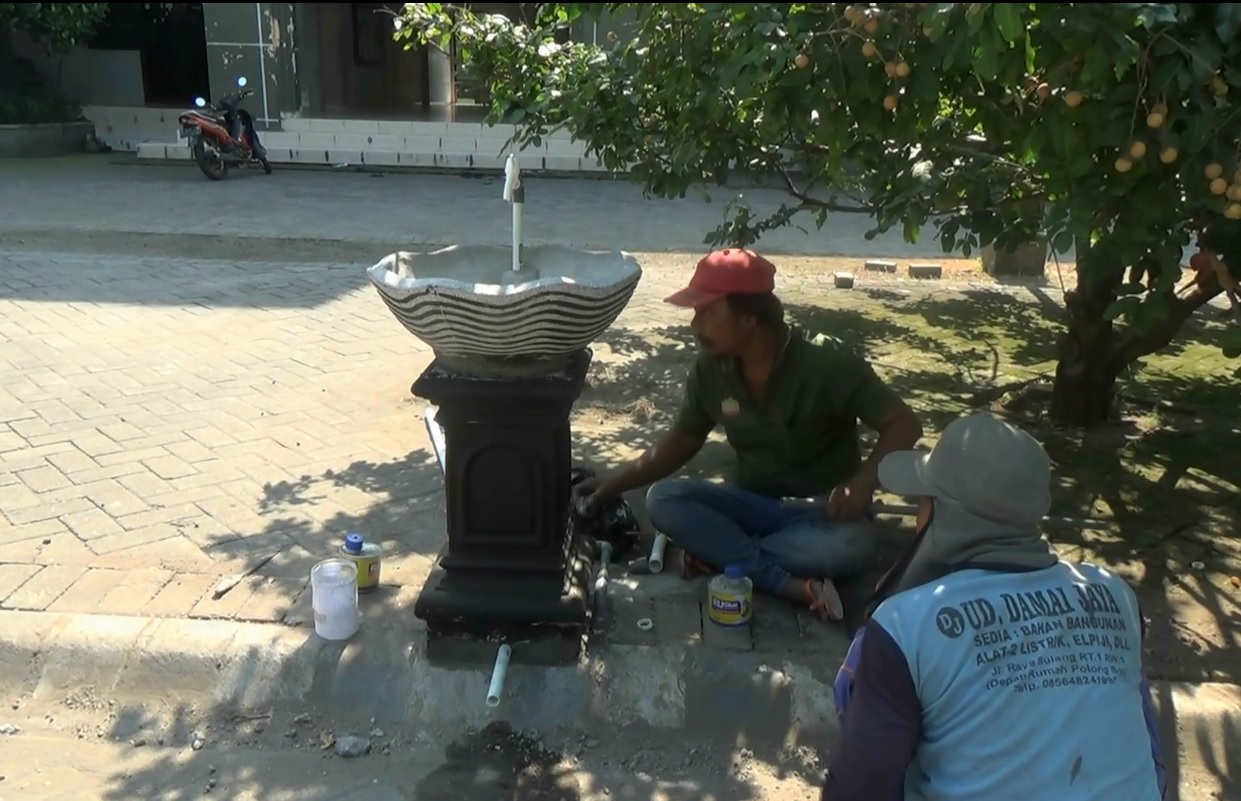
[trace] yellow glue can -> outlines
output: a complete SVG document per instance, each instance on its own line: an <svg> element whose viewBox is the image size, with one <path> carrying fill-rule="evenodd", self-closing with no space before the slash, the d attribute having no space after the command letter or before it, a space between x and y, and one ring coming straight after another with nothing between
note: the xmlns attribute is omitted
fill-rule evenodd
<svg viewBox="0 0 1241 801"><path fill-rule="evenodd" d="M378 588L380 580L382 557L382 547L376 543L366 542L361 534L355 533L350 533L346 536L345 541L340 550L342 556L355 564L357 568L357 585L359 593L372 592Z"/></svg>
<svg viewBox="0 0 1241 801"><path fill-rule="evenodd" d="M708 617L715 624L727 627L743 626L750 622L752 614L753 586L752 582L744 573L744 569L738 565L731 565L726 568L724 573L711 579L708 585Z"/></svg>

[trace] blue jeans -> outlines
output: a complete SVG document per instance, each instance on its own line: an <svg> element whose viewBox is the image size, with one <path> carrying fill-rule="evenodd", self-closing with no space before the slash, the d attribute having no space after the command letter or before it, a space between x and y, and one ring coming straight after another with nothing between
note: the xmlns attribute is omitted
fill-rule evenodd
<svg viewBox="0 0 1241 801"><path fill-rule="evenodd" d="M646 495L646 510L653 526L673 543L716 569L740 564L759 590L778 595L792 578L819 578L844 579L865 571L876 557L879 546L870 522L835 523L827 518L826 509L786 508L779 500L751 493L735 487L690 480L663 480L652 485Z"/></svg>

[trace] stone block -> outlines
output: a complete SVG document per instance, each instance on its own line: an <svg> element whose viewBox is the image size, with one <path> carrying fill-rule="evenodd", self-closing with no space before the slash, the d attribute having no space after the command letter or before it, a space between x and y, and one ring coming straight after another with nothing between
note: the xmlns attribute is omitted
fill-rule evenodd
<svg viewBox="0 0 1241 801"><path fill-rule="evenodd" d="M57 156L83 152L88 137L93 137L95 126L94 122L81 121L77 122L61 123L0 125L0 158L20 158Z"/></svg>
<svg viewBox="0 0 1241 801"><path fill-rule="evenodd" d="M908 268L908 273L911 278L918 279L941 279L943 269L941 265L932 263L911 263Z"/></svg>
<svg viewBox="0 0 1241 801"><path fill-rule="evenodd" d="M720 650L741 651L751 651L755 648L751 622L741 626L721 626L711 621L705 609L701 609L704 647Z"/></svg>
<svg viewBox="0 0 1241 801"><path fill-rule="evenodd" d="M842 289L852 289L854 285L854 277L852 273L844 272L837 272L833 274L833 280L835 288Z"/></svg>
<svg viewBox="0 0 1241 801"><path fill-rule="evenodd" d="M894 274L897 270L897 262L889 260L867 260L864 264L864 269L868 271Z"/></svg>
<svg viewBox="0 0 1241 801"><path fill-rule="evenodd" d="M392 151L373 150L371 151L364 151L362 154L365 164L376 166L397 166L400 162L400 153Z"/></svg>
<svg viewBox="0 0 1241 801"><path fill-rule="evenodd" d="M1043 277L1049 253L1048 243L1044 240L1023 244L1011 250L997 251L993 245L982 247L980 255L984 272L994 276L1027 277Z"/></svg>

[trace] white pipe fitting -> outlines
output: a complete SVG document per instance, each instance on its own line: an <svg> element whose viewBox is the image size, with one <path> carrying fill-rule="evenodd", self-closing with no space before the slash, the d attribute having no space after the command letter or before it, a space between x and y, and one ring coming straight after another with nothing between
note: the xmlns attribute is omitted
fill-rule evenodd
<svg viewBox="0 0 1241 801"><path fill-rule="evenodd" d="M664 555L668 540L666 534L658 533L654 539L647 562L648 569L652 573L659 573L663 570L664 564Z"/></svg>
<svg viewBox="0 0 1241 801"><path fill-rule="evenodd" d="M486 698L486 705L493 708L498 707L501 701L511 654L511 647L507 644L502 644L499 649L494 666Z"/></svg>

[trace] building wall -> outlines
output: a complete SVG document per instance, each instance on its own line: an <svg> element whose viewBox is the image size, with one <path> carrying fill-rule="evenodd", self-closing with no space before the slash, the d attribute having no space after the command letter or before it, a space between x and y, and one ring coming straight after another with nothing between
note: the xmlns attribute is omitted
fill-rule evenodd
<svg viewBox="0 0 1241 801"><path fill-rule="evenodd" d="M135 50L93 50L79 46L62 55L48 56L25 35L20 33L14 36L14 52L18 57L30 59L50 84L57 87L65 96L82 105L143 105L145 101L141 54Z"/></svg>
<svg viewBox="0 0 1241 801"><path fill-rule="evenodd" d="M278 125L282 113L297 112L301 107L301 98L297 83L295 13L292 3L204 3L204 9L211 94L214 99L234 90L238 77L245 76L254 95L247 105L257 121L269 128Z"/></svg>

